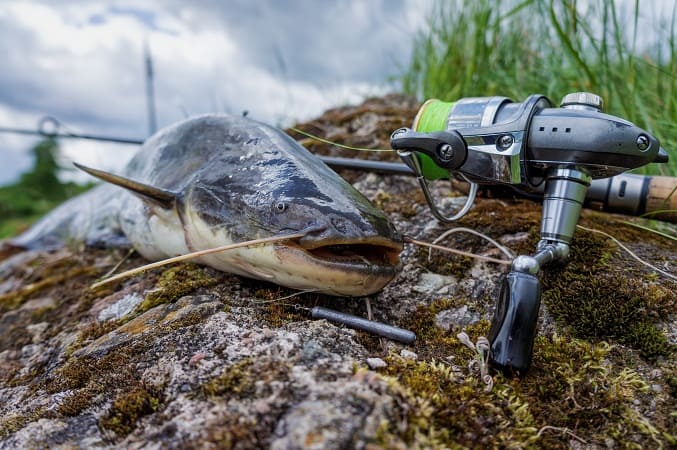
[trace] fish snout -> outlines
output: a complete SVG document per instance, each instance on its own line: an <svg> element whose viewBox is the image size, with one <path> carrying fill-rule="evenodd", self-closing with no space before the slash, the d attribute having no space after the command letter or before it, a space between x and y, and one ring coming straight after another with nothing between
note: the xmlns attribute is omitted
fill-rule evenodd
<svg viewBox="0 0 677 450"><path fill-rule="evenodd" d="M299 241L300 245L307 249L312 249L331 245L354 244L371 244L382 245L392 248L399 248L403 242L402 236L388 220L375 221L371 220L351 220L338 214L328 214L311 226L302 231L306 233Z"/></svg>
<svg viewBox="0 0 677 450"><path fill-rule="evenodd" d="M352 240L364 238L368 235L359 227L350 221L337 215L332 214L324 217L322 221L302 231L306 233L299 241L303 247L310 248L320 245L327 245L328 242L339 242L347 240Z"/></svg>

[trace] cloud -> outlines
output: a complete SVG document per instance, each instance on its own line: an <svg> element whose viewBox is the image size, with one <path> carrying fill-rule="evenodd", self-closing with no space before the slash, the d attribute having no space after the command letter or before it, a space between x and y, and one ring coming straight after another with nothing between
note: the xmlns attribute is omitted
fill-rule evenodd
<svg viewBox="0 0 677 450"><path fill-rule="evenodd" d="M177 0L92 2L72 1L10 1L0 3L0 52L4 58L0 79L0 124L33 127L44 114L53 115L75 131L140 138L147 135L143 42L147 41L153 57L158 124L163 126L191 115L214 111L238 113L247 109L254 118L277 124L309 118L336 104L359 102L363 96L382 93L391 88L386 82L409 58L412 33L422 20L428 0L360 1L319 2L308 0L250 2L246 0L187 2ZM63 140L63 155L106 168L117 168L129 155L129 147L104 147L94 143ZM0 133L0 156L13 155L11 162L0 167L0 183L6 182L26 167L26 141Z"/></svg>

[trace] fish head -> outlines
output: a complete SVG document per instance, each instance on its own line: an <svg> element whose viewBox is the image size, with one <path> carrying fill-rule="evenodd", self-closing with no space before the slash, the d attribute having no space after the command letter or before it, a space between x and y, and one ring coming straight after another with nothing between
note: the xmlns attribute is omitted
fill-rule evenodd
<svg viewBox="0 0 677 450"><path fill-rule="evenodd" d="M272 138L244 152L245 158L224 154L187 189L183 201L187 237L191 248L198 249L278 235L303 233L303 237L250 248L234 250L206 257L205 263L217 267L221 264L225 270L275 282L296 289L311 290L333 295L356 296L368 295L382 289L400 270L399 254L403 246L403 238L383 212L370 203L368 199L314 156L286 135L281 136L273 129ZM234 170L233 164L241 164Z"/></svg>
<svg viewBox="0 0 677 450"><path fill-rule="evenodd" d="M292 264L298 272L332 287L327 292L353 296L366 295L379 290L392 279L400 269L399 255L403 245L403 238L384 213L372 205L364 196L343 180L332 179L326 182L324 189L332 190L329 185L334 184L334 196L318 195L317 191L312 195L306 195L314 190L297 183L291 183L282 191L273 191L269 199L271 213L268 224L272 224L275 231L280 234L301 232L305 235L295 241L276 244L276 254L286 264Z"/></svg>

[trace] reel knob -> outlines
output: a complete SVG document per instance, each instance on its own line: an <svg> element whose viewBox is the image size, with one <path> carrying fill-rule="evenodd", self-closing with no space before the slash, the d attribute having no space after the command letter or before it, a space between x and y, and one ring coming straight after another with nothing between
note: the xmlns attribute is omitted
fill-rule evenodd
<svg viewBox="0 0 677 450"><path fill-rule="evenodd" d="M573 92L565 95L562 99L560 106L569 109L586 109L601 112L603 107L603 99L598 95L587 92Z"/></svg>

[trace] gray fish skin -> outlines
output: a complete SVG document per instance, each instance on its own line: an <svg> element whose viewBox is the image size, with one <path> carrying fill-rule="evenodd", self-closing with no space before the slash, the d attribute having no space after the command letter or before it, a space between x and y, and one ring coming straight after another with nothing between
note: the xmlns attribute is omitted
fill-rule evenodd
<svg viewBox="0 0 677 450"><path fill-rule="evenodd" d="M201 257L198 261L220 270L269 281L294 288L314 290L333 295L361 296L378 291L399 271L399 253L402 247L402 238L385 215L348 183L279 129L242 117L217 114L196 117L165 128L149 139L125 168L123 177L175 193L175 204L171 208L159 206L117 186L103 185L62 205L12 243L26 247L34 247L56 242L101 242L127 239L146 258L154 260L237 242L302 231L306 235L297 241L257 246Z"/></svg>

